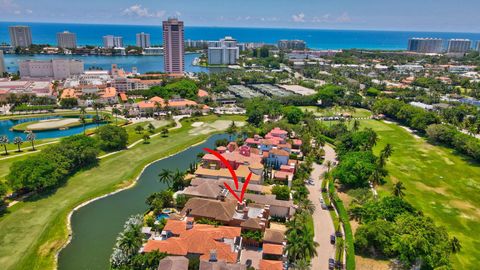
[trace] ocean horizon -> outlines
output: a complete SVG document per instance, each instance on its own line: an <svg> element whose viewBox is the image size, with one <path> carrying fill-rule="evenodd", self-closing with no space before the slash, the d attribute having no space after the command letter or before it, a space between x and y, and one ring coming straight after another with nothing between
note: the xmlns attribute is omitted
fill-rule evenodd
<svg viewBox="0 0 480 270"><path fill-rule="evenodd" d="M392 50L403 50L407 48L408 39L412 37L429 37L442 38L446 41L453 38L462 38L469 39L475 42L480 40L480 33L452 32L398 31L376 30L342 30L297 28L269 28L198 26L191 26L185 25L185 39L200 40L217 40L225 36L231 36L241 42L261 42L269 44L276 44L279 39L300 39L306 41L308 47L314 49L353 49ZM125 45L134 45L136 39L135 34L141 32L151 33L151 45L158 45L162 43L162 25L136 25L102 24L54 23L22 22L0 22L0 42L10 43L8 31L8 26L15 25L29 25L32 29L32 39L35 44L56 44L56 33L66 30L77 34L77 45L102 45L102 36L107 35L113 35L122 36Z"/></svg>

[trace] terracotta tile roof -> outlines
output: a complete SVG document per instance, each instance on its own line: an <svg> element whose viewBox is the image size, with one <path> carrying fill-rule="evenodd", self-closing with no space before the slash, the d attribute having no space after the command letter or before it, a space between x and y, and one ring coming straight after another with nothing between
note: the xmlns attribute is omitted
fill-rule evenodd
<svg viewBox="0 0 480 270"><path fill-rule="evenodd" d="M287 180L290 175L294 176L292 172L280 171L276 171L275 173L275 177L276 179Z"/></svg>
<svg viewBox="0 0 480 270"><path fill-rule="evenodd" d="M231 178L231 175L228 169L224 168L218 169L219 170L200 167L195 171L195 175L206 176L214 177ZM249 168L248 167L244 165L240 165L235 172L237 176L242 178L246 178L250 172ZM262 178L261 177L260 175L252 174L251 181L258 181Z"/></svg>
<svg viewBox="0 0 480 270"><path fill-rule="evenodd" d="M128 98L126 94L124 93L120 93L120 99L125 102L128 101Z"/></svg>
<svg viewBox="0 0 480 270"><path fill-rule="evenodd" d="M262 259L259 264L259 270L283 270L283 268L282 261L280 261L266 260Z"/></svg>
<svg viewBox="0 0 480 270"><path fill-rule="evenodd" d="M221 261L213 262L201 261L200 264L199 270L246 270L246 265L237 263L233 264L231 264Z"/></svg>
<svg viewBox="0 0 480 270"><path fill-rule="evenodd" d="M241 228L237 227L229 227L223 226L215 227L211 225L195 224L192 229L187 230L178 237L172 237L165 240L149 240L143 248L144 252L151 252L155 250L173 255L178 255L185 256L188 254L200 254L200 260L208 260L210 257L210 253L213 249L216 251L218 260L234 263L237 261L238 253L232 249L232 245L227 242L222 242L224 238L233 240L241 235Z"/></svg>
<svg viewBox="0 0 480 270"><path fill-rule="evenodd" d="M196 186L190 186L184 189L183 194L191 196L205 197L208 198L216 199L220 194L223 189L223 187L217 184L216 181L208 181Z"/></svg>
<svg viewBox="0 0 480 270"><path fill-rule="evenodd" d="M242 228L255 229L262 229L262 225L261 227L260 222L261 220L258 218L250 218L243 222L242 221L240 225Z"/></svg>
<svg viewBox="0 0 480 270"><path fill-rule="evenodd" d="M108 87L104 89L104 92L101 97L104 98L112 98L116 96L117 94L117 92L115 88L113 87Z"/></svg>
<svg viewBox="0 0 480 270"><path fill-rule="evenodd" d="M158 270L188 270L188 267L189 261L186 257L180 256L168 256L166 257L160 261L158 268Z"/></svg>
<svg viewBox="0 0 480 270"><path fill-rule="evenodd" d="M186 99L173 99L168 101L168 106L171 107L184 107L190 105L190 106L194 106L199 105L194 101L193 101Z"/></svg>
<svg viewBox="0 0 480 270"><path fill-rule="evenodd" d="M298 139L293 139L292 143L293 141L293 145L302 145L302 140Z"/></svg>
<svg viewBox="0 0 480 270"><path fill-rule="evenodd" d="M263 244L263 253L266 254L279 255L283 255L283 245L273 244Z"/></svg>
<svg viewBox="0 0 480 270"><path fill-rule="evenodd" d="M180 220L176 220L168 219L166 224L163 230L165 231L169 231L176 235L180 235L186 231L186 225L185 221Z"/></svg>
<svg viewBox="0 0 480 270"><path fill-rule="evenodd" d="M289 156L289 153L287 151L280 149L273 149L269 151L271 152L269 153L271 153L277 156Z"/></svg>
<svg viewBox="0 0 480 270"><path fill-rule="evenodd" d="M208 92L204 90L200 89L199 88L197 95L199 97L205 97L209 96Z"/></svg>
<svg viewBox="0 0 480 270"><path fill-rule="evenodd" d="M76 90L74 89L68 88L63 90L60 98L62 99L69 98L77 98Z"/></svg>
<svg viewBox="0 0 480 270"><path fill-rule="evenodd" d="M232 220L236 207L236 201L219 201L200 198L191 198L186 204L182 211L182 214L187 214L194 217L201 217L208 218L220 221L228 222L228 221Z"/></svg>
<svg viewBox="0 0 480 270"><path fill-rule="evenodd" d="M270 229L266 229L264 235L264 242L270 243L281 244L285 241L285 233L279 230Z"/></svg>

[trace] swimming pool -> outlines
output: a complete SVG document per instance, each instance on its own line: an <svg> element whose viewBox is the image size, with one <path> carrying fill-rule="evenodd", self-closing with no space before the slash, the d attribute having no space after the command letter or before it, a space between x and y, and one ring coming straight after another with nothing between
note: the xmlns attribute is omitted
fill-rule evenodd
<svg viewBox="0 0 480 270"><path fill-rule="evenodd" d="M168 219L170 216L167 214L163 213L157 216L157 220L160 221L164 219Z"/></svg>

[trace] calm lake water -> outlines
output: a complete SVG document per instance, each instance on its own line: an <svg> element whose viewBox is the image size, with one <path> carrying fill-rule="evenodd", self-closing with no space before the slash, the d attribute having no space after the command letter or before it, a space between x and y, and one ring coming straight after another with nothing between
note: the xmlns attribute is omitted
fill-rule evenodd
<svg viewBox="0 0 480 270"><path fill-rule="evenodd" d="M196 156L205 147L214 147L214 142L219 139L228 138L228 135L214 135L202 144L190 148L173 156L158 161L148 166L141 175L139 180L134 187L93 202L81 208L72 215L72 223L73 235L71 243L62 250L59 256L58 268L62 270L104 270L109 268L109 258L112 252L116 238L121 231L126 220L132 215L144 213L148 208L145 202L146 197L153 193L164 189L166 186L158 181L158 175L162 169L167 168L171 170L178 169L182 171L186 170L191 163L196 160Z"/></svg>
<svg viewBox="0 0 480 270"><path fill-rule="evenodd" d="M135 67L138 69L138 72L143 73L151 71L164 71L164 60L163 56L93 56L71 55L44 55L40 54L34 55L23 55L5 54L5 64L8 72L16 72L18 69L19 61L26 60L40 60L63 59L78 59L84 61L85 70L94 67L99 67L105 70L110 70L112 64L115 64L129 72ZM192 65L194 59L200 55L198 54L185 54L185 71L190 72L209 72L208 68L196 66Z"/></svg>
<svg viewBox="0 0 480 270"><path fill-rule="evenodd" d="M23 132L10 131L10 129L14 126L22 123L34 121L63 118L62 116L45 116L43 117L36 117L19 119L11 120L0 120L0 135L7 135L7 136L11 142L15 137L19 136L25 141L27 134ZM44 139L64 137L82 133L83 131L83 126L79 126L77 127L72 127L66 130L54 130L50 131L34 132L36 136L36 139ZM91 123L86 124L86 129L91 128L97 124ZM87 115L86 117L92 117Z"/></svg>

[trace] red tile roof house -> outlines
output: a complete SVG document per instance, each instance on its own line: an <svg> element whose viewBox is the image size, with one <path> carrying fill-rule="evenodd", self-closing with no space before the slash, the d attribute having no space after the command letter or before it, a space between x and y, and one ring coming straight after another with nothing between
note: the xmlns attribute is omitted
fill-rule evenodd
<svg viewBox="0 0 480 270"><path fill-rule="evenodd" d="M229 263L236 263L239 259L241 243L241 229L238 227L215 226L202 224L195 224L187 225L187 221L172 223L172 219L167 221L168 227L164 228L166 240L149 240L142 248L141 252L147 253L157 250L171 255L184 256L188 258L198 257L204 261L223 261ZM175 231L175 234L170 234L168 230Z"/></svg>
<svg viewBox="0 0 480 270"><path fill-rule="evenodd" d="M260 262L258 270L283 270L283 263L282 261L268 260L262 259Z"/></svg>
<svg viewBox="0 0 480 270"><path fill-rule="evenodd" d="M284 260L283 259L284 247L283 245L273 244L263 244L263 251L262 249L263 255L262 253L263 259L271 260L280 261Z"/></svg>

